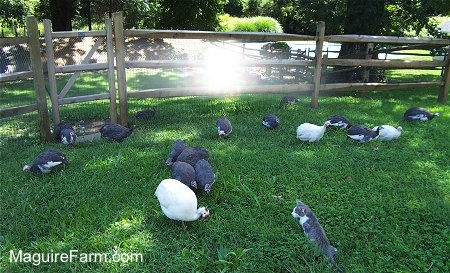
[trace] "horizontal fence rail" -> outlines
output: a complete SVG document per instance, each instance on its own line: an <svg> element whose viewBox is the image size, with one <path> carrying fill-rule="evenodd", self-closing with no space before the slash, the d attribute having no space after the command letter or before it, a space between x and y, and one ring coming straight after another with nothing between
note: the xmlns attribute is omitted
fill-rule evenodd
<svg viewBox="0 0 450 273"><path fill-rule="evenodd" d="M0 47L12 47L24 44L33 47L28 54L34 54L33 60L43 59L47 61L45 69L51 99L54 122L59 121L59 105L105 99L109 99L111 106L111 121L116 119L116 98L118 94L121 123L126 126L128 122L127 98L155 98L189 96L219 96L249 93L311 93L311 107L316 107L320 92L324 91L367 90L389 90L434 87L439 88L439 102L446 102L450 83L448 55L450 40L446 39L363 35L324 35L325 24L319 22L316 36L274 33L226 32L174 30L123 29L122 13L115 13L112 19L105 20L106 30L90 31L74 31L52 32L50 21L44 21L45 30L45 44L38 34L26 30L28 37L0 38ZM128 91L126 71L131 69L168 70L172 69L199 70L207 70L210 63L202 59L175 58L171 59L158 59L156 55L148 59L134 59L127 55L127 42L134 39L149 39L153 41L163 39L164 43L182 40L199 40L203 43L209 42L210 47L216 47L236 55L241 54L242 58L233 61L233 66L238 70L245 68L273 70L277 73L287 73L298 81L297 76L302 73L308 77L308 81L284 84L251 84L245 83L221 87L196 86L170 87ZM98 39L94 47L83 56L83 61L79 64L56 62L53 47L64 46L65 39L88 38L105 39L106 45L100 51L107 56L107 61L90 62L91 56L100 52ZM405 82L400 83L368 82L368 71L374 68L381 70L399 69L442 70L441 80L434 82ZM80 72L106 71L108 75L108 93L69 97L65 97ZM444 60L407 60L371 58L377 54L387 54L383 56L403 55L430 56L422 53L415 54L400 52L414 49L438 49L446 51L443 55ZM303 43L309 46L306 50L289 50L286 56L276 58L276 50L269 49L264 52L263 48L255 48L259 43L278 42ZM39 89L42 94L44 75L37 71L20 71L0 74L0 83L32 78L39 83ZM365 77L364 82L334 83L326 83L323 79L333 74L359 70ZM346 58L336 56L342 43L360 43L370 45L372 49ZM26 105L0 110L0 118L10 117L38 110L45 111L41 100L35 105ZM56 85L56 75L73 74L59 95ZM383 47L374 49L374 44ZM343 70L330 70L338 67ZM138 48L135 50L146 50L146 48ZM32 69L38 69L35 63Z"/></svg>

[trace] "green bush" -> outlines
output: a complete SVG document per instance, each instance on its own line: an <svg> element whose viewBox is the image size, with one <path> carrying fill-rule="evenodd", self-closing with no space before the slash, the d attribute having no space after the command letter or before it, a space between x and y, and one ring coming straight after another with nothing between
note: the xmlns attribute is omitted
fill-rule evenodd
<svg viewBox="0 0 450 273"><path fill-rule="evenodd" d="M262 46L261 49L260 53L263 58L268 59L274 59L272 58L281 59L287 59L290 57L290 53L291 47L285 42L270 42L272 43L267 43Z"/></svg>
<svg viewBox="0 0 450 273"><path fill-rule="evenodd" d="M280 24L276 19L269 17L262 17L262 16L246 18L241 18L233 17L227 14L220 16L220 26L218 30L223 31L249 32L276 32L280 33L283 32L282 28Z"/></svg>

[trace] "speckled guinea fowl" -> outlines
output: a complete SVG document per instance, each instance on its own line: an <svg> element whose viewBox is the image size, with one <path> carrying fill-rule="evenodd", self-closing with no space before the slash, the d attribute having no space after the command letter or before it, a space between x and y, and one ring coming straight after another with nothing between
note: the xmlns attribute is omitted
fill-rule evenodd
<svg viewBox="0 0 450 273"><path fill-rule="evenodd" d="M350 127L347 132L347 138L357 141L360 143L365 143L373 140L378 138L380 130L379 126L375 131L370 129L365 126L361 125L355 125L351 127Z"/></svg>
<svg viewBox="0 0 450 273"><path fill-rule="evenodd" d="M69 144L73 144L76 142L77 136L74 129L71 124L66 122L62 122L57 125L54 129L54 136L55 140L59 141L64 144L68 145Z"/></svg>
<svg viewBox="0 0 450 273"><path fill-rule="evenodd" d="M186 162L187 163L194 167L197 162L202 159L208 160L209 158L209 152L206 148L200 147L186 147L181 153L178 157L177 160L178 161Z"/></svg>
<svg viewBox="0 0 450 273"><path fill-rule="evenodd" d="M423 108L419 107L414 107L409 109L405 112L403 116L403 120L408 121L429 121L436 117L439 117L439 113L435 113L433 114L431 113L427 110Z"/></svg>
<svg viewBox="0 0 450 273"><path fill-rule="evenodd" d="M328 120L330 123L330 128L341 129L347 129L351 127L351 124L349 120L345 116L339 115L334 115L330 117L329 116Z"/></svg>
<svg viewBox="0 0 450 273"><path fill-rule="evenodd" d="M179 139L177 140L176 140L172 147L171 151L168 157L165 162L166 165L170 166L175 162L176 162L178 157L187 146L186 145L184 141L180 139Z"/></svg>
<svg viewBox="0 0 450 273"><path fill-rule="evenodd" d="M60 166L65 165L68 163L66 156L61 152L57 150L49 150L39 154L34 160L31 165L26 165L23 167L23 171L30 171L35 174L45 174L55 170Z"/></svg>
<svg viewBox="0 0 450 273"><path fill-rule="evenodd" d="M101 136L106 138L112 141L121 141L126 138L133 132L134 126L133 126L129 128L123 126L119 124L104 124L100 129Z"/></svg>
<svg viewBox="0 0 450 273"><path fill-rule="evenodd" d="M219 137L224 138L224 137L228 137L231 134L232 130L232 126L230 121L224 116L223 116L217 120L216 125L217 130Z"/></svg>
<svg viewBox="0 0 450 273"><path fill-rule="evenodd" d="M136 119L143 119L148 120L154 117L156 112L155 106L150 109L144 109L137 112L136 113L135 115Z"/></svg>
<svg viewBox="0 0 450 273"><path fill-rule="evenodd" d="M279 126L280 122L280 120L276 115L272 114L267 114L263 117L262 124L263 126L269 129L274 129Z"/></svg>
<svg viewBox="0 0 450 273"><path fill-rule="evenodd" d="M193 166L188 163L180 161L176 161L171 167L171 172L172 178L177 180L181 182L191 188L197 188L196 177L196 173Z"/></svg>
<svg viewBox="0 0 450 273"><path fill-rule="evenodd" d="M197 187L197 188L202 189L206 192L209 193L213 184L215 180L215 175L213 172L212 167L208 161L204 159L198 160L194 167L196 177Z"/></svg>
<svg viewBox="0 0 450 273"><path fill-rule="evenodd" d="M285 95L287 96L283 96L281 100L279 106L282 107L287 107L287 106L295 104L299 102L299 99L294 97L295 96Z"/></svg>

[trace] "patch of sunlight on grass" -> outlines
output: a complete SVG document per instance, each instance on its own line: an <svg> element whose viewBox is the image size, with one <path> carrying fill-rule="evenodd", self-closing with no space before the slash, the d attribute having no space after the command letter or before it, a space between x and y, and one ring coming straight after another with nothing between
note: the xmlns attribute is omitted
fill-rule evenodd
<svg viewBox="0 0 450 273"><path fill-rule="evenodd" d="M409 208L412 209L425 209L427 207L427 203L423 200L416 197L411 197L406 203L405 205Z"/></svg>
<svg viewBox="0 0 450 273"><path fill-rule="evenodd" d="M418 172L423 173L429 173L430 171L434 171L439 170L439 166L434 162L430 160L426 161L415 161L414 164L415 165Z"/></svg>
<svg viewBox="0 0 450 273"><path fill-rule="evenodd" d="M174 141L178 139L183 139L184 141L188 141L194 139L199 136L200 132L197 129L190 127L188 132L182 128L178 130L160 130L154 134L153 141L159 142L170 141Z"/></svg>
<svg viewBox="0 0 450 273"><path fill-rule="evenodd" d="M295 155L297 157L305 159L311 159L315 157L315 151L313 150L308 150L310 151L304 150L301 151L297 151L292 154ZM314 145L314 143L304 143L298 139L299 145Z"/></svg>
<svg viewBox="0 0 450 273"><path fill-rule="evenodd" d="M102 233L94 236L91 239L93 246L101 250L107 250L117 248L123 251L141 251L150 249L155 246L155 241L151 233L145 228L144 221L144 213L141 213L141 215L133 216L127 218L123 218L115 222L111 223L109 227Z"/></svg>

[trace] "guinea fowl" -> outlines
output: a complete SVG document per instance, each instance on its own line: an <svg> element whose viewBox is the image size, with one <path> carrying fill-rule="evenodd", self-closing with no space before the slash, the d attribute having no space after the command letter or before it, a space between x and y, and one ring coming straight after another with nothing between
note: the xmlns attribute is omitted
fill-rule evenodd
<svg viewBox="0 0 450 273"><path fill-rule="evenodd" d="M202 159L208 160L209 158L209 152L206 148L200 147L196 147L192 148L190 147L186 147L181 153L178 157L177 160L178 161L186 162L187 163L194 167L197 162Z"/></svg>
<svg viewBox="0 0 450 273"><path fill-rule="evenodd" d="M180 161L176 161L172 166L171 172L172 178L177 180L181 182L191 188L197 188L196 177L196 173L193 166L185 162Z"/></svg>
<svg viewBox="0 0 450 273"><path fill-rule="evenodd" d="M360 143L365 143L378 138L381 127L379 125L376 130L372 130L362 125L355 125L351 127L350 127L347 132L347 138L349 138L357 141Z"/></svg>
<svg viewBox="0 0 450 273"><path fill-rule="evenodd" d="M330 126L331 128L340 129L347 129L352 126L351 125L350 121L345 117L341 115L334 115L330 117L329 117L328 121L330 122Z"/></svg>
<svg viewBox="0 0 450 273"><path fill-rule="evenodd" d="M207 160L203 159L202 159L198 161L197 162L194 167L196 177L197 187L204 190L208 193L210 192L212 184L213 184L215 179L215 175L210 164Z"/></svg>
<svg viewBox="0 0 450 273"><path fill-rule="evenodd" d="M75 143L77 137L74 129L70 123L62 122L64 123L60 123L55 127L54 132L54 134L55 140L59 141L64 144L66 145Z"/></svg>
<svg viewBox="0 0 450 273"><path fill-rule="evenodd" d="M135 115L136 119L145 119L147 120L153 118L155 116L156 110L154 106L152 109L146 109L138 111Z"/></svg>
<svg viewBox="0 0 450 273"><path fill-rule="evenodd" d="M121 141L127 137L133 132L134 126L130 128L125 127L119 124L104 124L100 129L101 136L113 141Z"/></svg>
<svg viewBox="0 0 450 273"><path fill-rule="evenodd" d="M383 141L393 140L398 138L401 134L403 130L402 127L398 126L399 127L395 127L388 125L380 125L382 126L377 126L372 129L374 131L375 131L379 128L380 128L378 138L376 139Z"/></svg>
<svg viewBox="0 0 450 273"><path fill-rule="evenodd" d="M308 123L304 123L300 125L297 129L297 138L302 141L312 142L319 141L323 136L327 127L330 125L330 121L326 121L322 126L319 126L314 124Z"/></svg>
<svg viewBox="0 0 450 273"><path fill-rule="evenodd" d="M283 97L280 102L280 107L284 107L295 104L299 102L299 99L296 98L292 96L287 95Z"/></svg>
<svg viewBox="0 0 450 273"><path fill-rule="evenodd" d="M200 218L204 219L210 217L209 210L205 207L197 208L197 198L194 192L187 186L181 182L175 179L164 179L158 186L155 192L155 194L160 204L163 213L170 219L175 220L182 221L182 224L185 228L184 221L194 221Z"/></svg>
<svg viewBox="0 0 450 273"><path fill-rule="evenodd" d="M405 112L403 116L403 120L408 121L429 121L433 119L435 117L439 117L439 113L435 113L433 114L431 113L427 110L423 108L418 107L414 107L409 109Z"/></svg>
<svg viewBox="0 0 450 273"><path fill-rule="evenodd" d="M228 136L231 134L232 130L232 126L230 121L224 116L223 116L216 122L216 126L219 137L223 138Z"/></svg>
<svg viewBox="0 0 450 273"><path fill-rule="evenodd" d="M279 118L276 115L272 114L267 114L263 117L262 124L263 126L269 129L273 129L277 127L279 127L278 126L280 122Z"/></svg>
<svg viewBox="0 0 450 273"><path fill-rule="evenodd" d="M173 143L172 149L168 157L165 162L166 165L170 166L176 161L178 157L187 146L186 145L183 140L178 139L174 144Z"/></svg>
<svg viewBox="0 0 450 273"><path fill-rule="evenodd" d="M31 165L26 165L23 167L23 171L30 171L36 174L42 173L43 174L49 173L54 170L61 165L66 165L68 162L65 155L61 152L57 150L49 150L40 154L36 157Z"/></svg>

